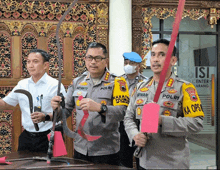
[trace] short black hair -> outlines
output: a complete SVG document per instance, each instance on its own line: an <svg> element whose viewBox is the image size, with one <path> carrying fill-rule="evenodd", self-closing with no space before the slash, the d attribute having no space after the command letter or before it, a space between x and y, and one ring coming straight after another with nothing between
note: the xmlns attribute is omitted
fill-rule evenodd
<svg viewBox="0 0 220 170"><path fill-rule="evenodd" d="M39 49L33 49L29 52L32 53L40 53L44 60L44 62L49 62L50 56L46 51Z"/></svg>
<svg viewBox="0 0 220 170"><path fill-rule="evenodd" d="M86 51L87 54L88 49L91 48L102 48L103 52L103 53L106 57L107 53L107 49L106 46L100 43L94 42L93 42L89 44Z"/></svg>
<svg viewBox="0 0 220 170"><path fill-rule="evenodd" d="M161 43L167 45L165 46L169 46L170 42L169 40L163 39L159 39L155 41L152 43L152 47L153 46L156 44L157 44ZM177 49L174 45L174 47L173 51L172 56L176 56L178 59L176 52L177 54Z"/></svg>

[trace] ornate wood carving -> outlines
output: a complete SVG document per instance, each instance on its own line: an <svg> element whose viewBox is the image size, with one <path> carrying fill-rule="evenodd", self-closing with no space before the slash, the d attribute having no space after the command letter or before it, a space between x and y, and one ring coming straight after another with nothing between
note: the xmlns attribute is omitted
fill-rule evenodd
<svg viewBox="0 0 220 170"><path fill-rule="evenodd" d="M218 1L201 1L201 7L204 8L220 8L220 2Z"/></svg>
<svg viewBox="0 0 220 170"><path fill-rule="evenodd" d="M138 53L139 54L141 54L141 42L140 40L142 36L142 7L138 5L139 6L133 6L132 9L132 35L133 39L132 46L132 51L134 51Z"/></svg>
<svg viewBox="0 0 220 170"><path fill-rule="evenodd" d="M143 58L148 52L151 47L152 40L152 36L151 29L152 28L151 19L154 15L155 16L160 19L165 19L171 16L175 17L176 11L177 6L179 1L177 0L132 0L132 50L138 52ZM197 20L203 17L209 20L208 23L212 26L216 23L220 16L220 9L215 9L220 7L220 1L204 1L194 0L190 0L186 2L185 9L183 13L183 17L189 17L194 20ZM210 12L214 10L216 12Z"/></svg>
<svg viewBox="0 0 220 170"><path fill-rule="evenodd" d="M6 78L7 77L0 76L1 86L15 86L20 79L28 76L22 67L25 63L25 58L34 44L34 48L40 48L50 52L52 54L57 52L56 47L48 49L48 41L51 40L49 44L54 46L55 40L50 38L55 32L56 26L62 15L73 0L40 0L36 1L30 0L0 0L0 31L5 33L0 35L6 39L5 32L11 39L11 49L10 53L11 61L11 66L8 68L11 69L13 74ZM85 65L83 65L83 58L87 45L91 42L97 41L103 43L108 47L108 30L109 16L108 12L109 0L79 0L75 6L66 17L60 28L60 36L63 40L63 70L64 76L62 79L62 83L67 86L69 85L73 78L74 78L85 70ZM18 107L13 119L17 117L14 125L13 123L14 130L12 137L12 142L16 144L11 147L15 150L17 149L18 137L20 135L21 131L20 109ZM48 73L53 72L52 76L56 77L57 69L56 54L54 60L50 66L51 67ZM70 151L73 150L71 140L66 140L67 147ZM10 52L4 48L1 52L5 60L8 58L2 53ZM5 42L10 42L4 40L1 45L6 47ZM0 124L0 129L4 128L3 123L2 126ZM69 119L69 125L72 123L71 119ZM68 156L72 157L71 153L68 153ZM78 61L75 57L81 58ZM85 48L81 48L82 43ZM4 64L4 68L9 65ZM34 37L30 36L34 33ZM2 66L1 64L0 71Z"/></svg>

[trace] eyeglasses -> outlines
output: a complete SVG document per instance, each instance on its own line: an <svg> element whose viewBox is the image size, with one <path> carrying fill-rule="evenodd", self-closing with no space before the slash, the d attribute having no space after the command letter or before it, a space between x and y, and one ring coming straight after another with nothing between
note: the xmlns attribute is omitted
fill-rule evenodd
<svg viewBox="0 0 220 170"><path fill-rule="evenodd" d="M85 56L85 59L90 62L94 59L96 62L100 62L101 61L104 59L107 59L100 56L94 56L96 57L90 56Z"/></svg>

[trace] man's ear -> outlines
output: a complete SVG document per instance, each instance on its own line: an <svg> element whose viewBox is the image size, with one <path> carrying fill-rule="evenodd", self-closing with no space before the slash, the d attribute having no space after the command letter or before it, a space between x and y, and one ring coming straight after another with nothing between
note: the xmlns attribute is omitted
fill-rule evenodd
<svg viewBox="0 0 220 170"><path fill-rule="evenodd" d="M172 56L171 59L170 63L173 67L177 61L177 57L176 56Z"/></svg>
<svg viewBox="0 0 220 170"><path fill-rule="evenodd" d="M49 69L49 62L44 62L44 64L45 70Z"/></svg>

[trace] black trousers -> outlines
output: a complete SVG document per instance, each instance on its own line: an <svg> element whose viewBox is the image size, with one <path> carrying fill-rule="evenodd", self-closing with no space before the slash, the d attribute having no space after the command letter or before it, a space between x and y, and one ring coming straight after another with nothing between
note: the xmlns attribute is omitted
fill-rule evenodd
<svg viewBox="0 0 220 170"><path fill-rule="evenodd" d="M123 121L122 122L121 120L119 129L120 135L120 149L119 153L120 165L123 166L131 168L133 168L133 154L135 150L135 148L134 147L130 147L129 144L130 144L126 131L125 132Z"/></svg>
<svg viewBox="0 0 220 170"><path fill-rule="evenodd" d="M48 147L48 140L47 135L50 131L35 133L31 133L25 130L24 130L19 137L19 142L18 151L25 151L36 152L40 152L47 153Z"/></svg>
<svg viewBox="0 0 220 170"><path fill-rule="evenodd" d="M95 163L103 163L113 165L119 165L118 153L114 154L107 155L97 156L92 156L84 155L80 153L75 150L74 151L74 158L76 159L80 159L88 161Z"/></svg>

